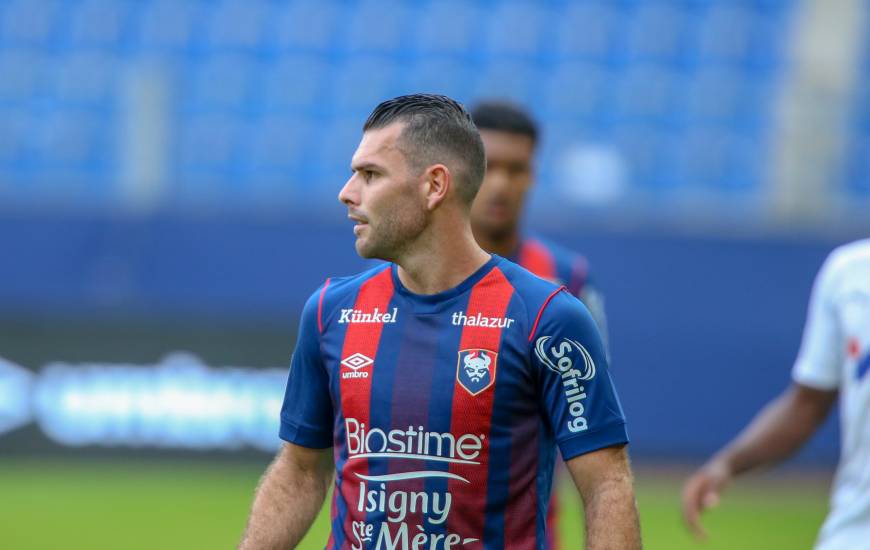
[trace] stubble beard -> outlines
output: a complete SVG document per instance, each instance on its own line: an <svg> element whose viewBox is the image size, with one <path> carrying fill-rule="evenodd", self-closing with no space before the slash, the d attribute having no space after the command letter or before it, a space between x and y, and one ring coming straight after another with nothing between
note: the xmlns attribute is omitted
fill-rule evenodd
<svg viewBox="0 0 870 550"><path fill-rule="evenodd" d="M367 241L363 241L358 238L355 245L357 253L362 257L368 259L380 259L385 261L396 262L414 245L427 226L426 212L422 208L416 209L406 206L395 210L391 215L381 218L378 222L369 221Z"/></svg>

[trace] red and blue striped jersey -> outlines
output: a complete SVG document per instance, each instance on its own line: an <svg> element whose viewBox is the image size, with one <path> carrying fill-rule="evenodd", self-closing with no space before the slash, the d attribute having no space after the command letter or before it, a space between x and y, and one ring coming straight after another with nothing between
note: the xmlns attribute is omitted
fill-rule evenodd
<svg viewBox="0 0 870 550"><path fill-rule="evenodd" d="M304 309L281 414L280 438L300 446L334 449L336 477L332 503L332 529L327 548L544 548L545 524L556 446L567 460L596 449L627 443L624 415L608 371L604 348L594 322L583 304L561 288L502 258L495 256L456 288L434 295L416 295L402 285L392 264L382 265L350 278L330 279L310 297Z"/></svg>

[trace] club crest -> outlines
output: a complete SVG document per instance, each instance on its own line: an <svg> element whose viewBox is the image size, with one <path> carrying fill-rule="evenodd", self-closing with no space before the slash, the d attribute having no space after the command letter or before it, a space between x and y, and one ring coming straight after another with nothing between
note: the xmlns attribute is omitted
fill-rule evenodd
<svg viewBox="0 0 870 550"><path fill-rule="evenodd" d="M457 380L460 385L474 397L491 386L495 381L497 362L497 353L482 349L467 349L458 351Z"/></svg>

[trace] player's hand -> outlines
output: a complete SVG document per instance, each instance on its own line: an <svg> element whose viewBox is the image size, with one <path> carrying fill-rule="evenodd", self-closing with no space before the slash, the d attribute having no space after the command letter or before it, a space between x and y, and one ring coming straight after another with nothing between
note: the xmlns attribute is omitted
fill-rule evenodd
<svg viewBox="0 0 870 550"><path fill-rule="evenodd" d="M696 538L707 539L707 534L701 525L700 516L706 510L716 506L719 502L721 493L732 477L730 470L724 461L713 459L692 475L685 483L682 495L682 509L684 521L689 529Z"/></svg>

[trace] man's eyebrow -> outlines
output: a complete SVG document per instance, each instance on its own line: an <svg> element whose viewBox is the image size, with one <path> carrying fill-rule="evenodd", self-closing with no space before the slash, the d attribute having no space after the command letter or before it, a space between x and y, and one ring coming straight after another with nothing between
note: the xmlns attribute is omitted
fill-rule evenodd
<svg viewBox="0 0 870 550"><path fill-rule="evenodd" d="M352 163L351 166L351 170L355 172L366 170L383 172L383 168L379 165L371 162L361 162L356 164Z"/></svg>

